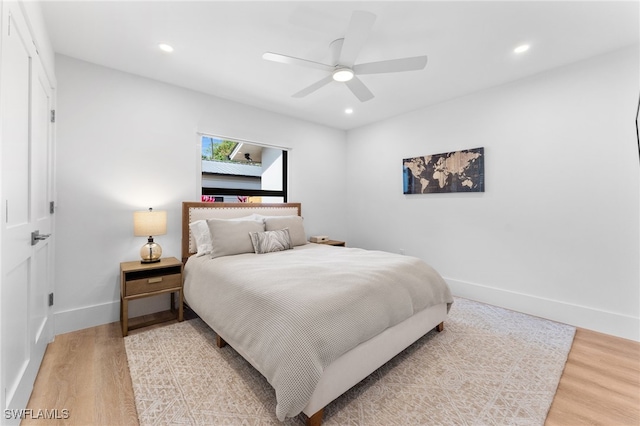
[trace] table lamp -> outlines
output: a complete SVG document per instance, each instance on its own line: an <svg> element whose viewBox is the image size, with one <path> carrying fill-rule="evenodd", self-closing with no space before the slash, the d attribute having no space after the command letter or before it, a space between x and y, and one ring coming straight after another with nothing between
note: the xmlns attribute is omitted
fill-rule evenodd
<svg viewBox="0 0 640 426"><path fill-rule="evenodd" d="M150 207L148 211L138 211L134 212L134 236L148 236L148 242L141 248L140 253L142 259L140 263L150 263L159 262L162 254L162 250L160 245L154 242L153 236L162 235L166 234L166 211L154 211Z"/></svg>

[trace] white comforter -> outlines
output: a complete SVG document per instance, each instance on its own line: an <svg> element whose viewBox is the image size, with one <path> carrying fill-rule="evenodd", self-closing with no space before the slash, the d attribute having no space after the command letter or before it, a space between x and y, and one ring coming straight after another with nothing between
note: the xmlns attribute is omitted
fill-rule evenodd
<svg viewBox="0 0 640 426"><path fill-rule="evenodd" d="M447 284L435 270L417 258L376 251L309 244L292 250L263 254L244 254L211 259L207 256L190 258L185 267L185 299L191 308L232 346L240 350L251 364L263 374L276 391L277 404L276 413L279 420L299 414L306 405L325 367L352 348L429 306L453 301Z"/></svg>

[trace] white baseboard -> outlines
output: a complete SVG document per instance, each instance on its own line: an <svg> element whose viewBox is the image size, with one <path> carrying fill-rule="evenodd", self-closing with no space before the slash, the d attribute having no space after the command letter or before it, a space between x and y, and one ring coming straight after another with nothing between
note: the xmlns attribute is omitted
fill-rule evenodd
<svg viewBox="0 0 640 426"><path fill-rule="evenodd" d="M97 305L87 306L54 313L54 319L55 329L54 334L57 335L105 324L120 321L120 300ZM169 293L156 296L129 301L129 313L128 317L132 318L157 312L167 310L170 304L169 302L170 298Z"/></svg>
<svg viewBox="0 0 640 426"><path fill-rule="evenodd" d="M640 341L640 318L559 301L491 287L479 284L466 282L449 278L445 278L454 295L520 312L587 329L636 341Z"/></svg>
<svg viewBox="0 0 640 426"><path fill-rule="evenodd" d="M62 334L87 328L118 321L120 316L120 301L116 301L103 304L88 306L54 313L55 335Z"/></svg>

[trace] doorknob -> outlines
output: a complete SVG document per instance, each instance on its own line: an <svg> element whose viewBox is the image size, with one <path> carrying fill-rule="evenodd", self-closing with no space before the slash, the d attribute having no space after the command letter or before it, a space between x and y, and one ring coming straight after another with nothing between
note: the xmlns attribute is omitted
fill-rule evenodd
<svg viewBox="0 0 640 426"><path fill-rule="evenodd" d="M40 234L38 230L31 232L31 246L36 245L38 241L47 239L52 234Z"/></svg>

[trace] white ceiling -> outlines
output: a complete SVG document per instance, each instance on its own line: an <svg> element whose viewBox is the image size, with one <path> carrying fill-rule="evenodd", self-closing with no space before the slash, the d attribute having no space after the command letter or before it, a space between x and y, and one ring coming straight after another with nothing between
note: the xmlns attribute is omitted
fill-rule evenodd
<svg viewBox="0 0 640 426"><path fill-rule="evenodd" d="M640 42L639 3L635 1L511 1L495 2L473 1L360 1L356 2L266 1L158 1L45 1L41 6L55 52L65 55L261 108L342 129L350 129L607 52ZM356 63L370 62L426 54L430 60L424 70L393 74L363 75L361 79L375 95L374 99L361 104L342 83L333 82L303 99L291 98L292 94L326 76L323 71L266 61L261 54L270 51L326 63L330 62L329 43L343 36L353 10L365 10L378 15L370 36ZM532 45L528 52L517 56L512 50L523 42ZM170 55L157 49L158 43L168 43L176 49ZM350 116L343 112L348 106L355 110Z"/></svg>

